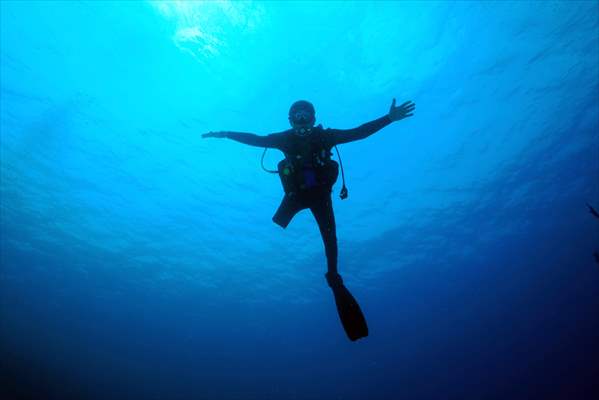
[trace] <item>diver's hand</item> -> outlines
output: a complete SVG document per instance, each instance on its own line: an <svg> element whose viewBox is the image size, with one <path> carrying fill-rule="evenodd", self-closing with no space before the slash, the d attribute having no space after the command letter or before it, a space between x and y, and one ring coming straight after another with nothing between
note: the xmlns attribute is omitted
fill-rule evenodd
<svg viewBox="0 0 599 400"><path fill-rule="evenodd" d="M202 138L226 138L228 133L229 132L224 131L220 131L212 132L212 131L204 134L202 134Z"/></svg>
<svg viewBox="0 0 599 400"><path fill-rule="evenodd" d="M412 116L415 109L415 103L408 101L404 103L398 107L396 105L396 100L394 97L389 111L388 117L392 121L398 121L405 118Z"/></svg>

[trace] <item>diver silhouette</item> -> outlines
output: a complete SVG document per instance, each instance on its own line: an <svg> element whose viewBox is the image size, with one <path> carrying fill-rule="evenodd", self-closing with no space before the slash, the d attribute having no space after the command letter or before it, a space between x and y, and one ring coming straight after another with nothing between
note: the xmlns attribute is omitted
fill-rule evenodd
<svg viewBox="0 0 599 400"><path fill-rule="evenodd" d="M588 204L586 204L589 209L589 212L595 217L599 219L599 214L592 206L587 203Z"/></svg>
<svg viewBox="0 0 599 400"><path fill-rule="evenodd" d="M250 133L223 131L216 131L203 134L201 138L226 138L252 146L277 149L283 152L285 157L278 165L277 169L285 194L272 220L285 229L296 214L301 210L310 209L318 225L324 245L327 262L327 271L325 275L328 285L332 288L340 320L349 339L353 341L368 335L368 327L359 305L344 285L337 269L338 252L335 220L331 197L332 187L338 178L339 165L331 158L332 148L339 144L347 143L363 139L375 133L393 122L412 116L416 105L408 100L398 107L394 97L388 113L381 117L352 129L324 129L321 125L315 126L315 109L310 102L303 100L294 102L289 109L288 119L292 128L284 131L263 136ZM348 197L341 163L342 175L344 183L340 195L342 199Z"/></svg>
<svg viewBox="0 0 599 400"><path fill-rule="evenodd" d="M592 206L587 203L586 202L587 208L588 206L589 211L594 217L599 219L599 212L592 207ZM598 265L599 265L599 251L595 251L593 254L595 260Z"/></svg>

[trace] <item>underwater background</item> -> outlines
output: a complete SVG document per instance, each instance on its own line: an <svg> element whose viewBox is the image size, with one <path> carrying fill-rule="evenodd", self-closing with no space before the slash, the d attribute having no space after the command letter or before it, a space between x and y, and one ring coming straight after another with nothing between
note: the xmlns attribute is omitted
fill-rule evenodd
<svg viewBox="0 0 599 400"><path fill-rule="evenodd" d="M599 221L591 216L585 202L599 209L599 2L308 2L0 1L1 144L0 149L0 398L9 399L589 399L599 395L599 267L592 254L599 249ZM340 146L350 198L339 200L340 181L334 189L340 272L367 317L371 336L353 343L344 335L325 276L326 266L322 241L311 213L302 211L285 231L270 221L283 195L278 176L265 173L260 166L261 149L226 140L201 139L202 132L224 130L266 134L288 129L287 110L294 100L309 99L316 106L316 119L326 127L351 128L386 114L393 99L416 102L415 116L393 124L364 140ZM263 162L273 169L283 155L271 149Z"/></svg>

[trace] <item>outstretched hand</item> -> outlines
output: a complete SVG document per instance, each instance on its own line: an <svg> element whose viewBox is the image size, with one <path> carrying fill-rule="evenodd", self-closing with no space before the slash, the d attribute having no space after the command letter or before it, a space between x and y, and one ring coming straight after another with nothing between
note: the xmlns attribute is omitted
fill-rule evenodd
<svg viewBox="0 0 599 400"><path fill-rule="evenodd" d="M415 105L412 101L408 101L404 103L398 107L396 105L396 100L394 97L388 115L391 121L398 121L405 118L412 116L415 109Z"/></svg>
<svg viewBox="0 0 599 400"><path fill-rule="evenodd" d="M225 131L220 131L212 132L213 131L207 133L203 134L202 133L202 138L226 138L227 136L227 132Z"/></svg>

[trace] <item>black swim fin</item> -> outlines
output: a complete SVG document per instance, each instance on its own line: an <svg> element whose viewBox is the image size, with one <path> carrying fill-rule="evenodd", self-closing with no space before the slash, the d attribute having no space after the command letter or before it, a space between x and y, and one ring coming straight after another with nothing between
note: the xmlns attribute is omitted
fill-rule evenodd
<svg viewBox="0 0 599 400"><path fill-rule="evenodd" d="M358 303L348 289L344 286L340 275L326 273L326 277L330 287L332 288L340 320L348 337L351 341L355 341L361 338L368 336L368 327L364 316Z"/></svg>

